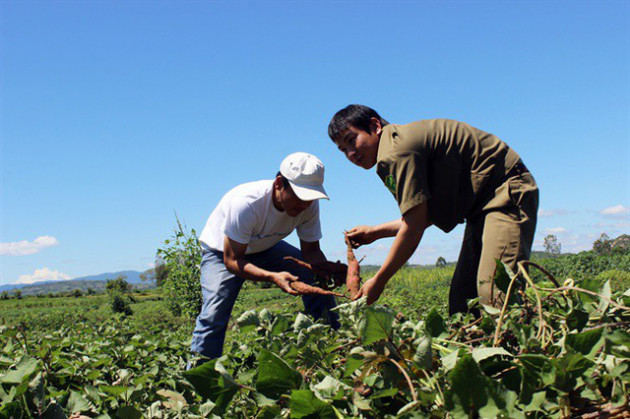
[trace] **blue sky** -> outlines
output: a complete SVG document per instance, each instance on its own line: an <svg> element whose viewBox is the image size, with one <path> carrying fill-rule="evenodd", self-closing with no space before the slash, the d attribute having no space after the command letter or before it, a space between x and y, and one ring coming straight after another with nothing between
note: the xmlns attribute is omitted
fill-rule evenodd
<svg viewBox="0 0 630 419"><path fill-rule="evenodd" d="M358 224L375 224L399 217L396 204L375 173L351 165L327 138L326 129L332 114L349 103L363 103L376 109L393 124L438 117L457 119L499 136L519 153L536 178L542 194L535 249L541 249L544 235L556 233L565 251L586 250L603 231L612 237L630 231L630 12L629 2L191 2L25 2L1 1L1 201L0 205L1 283L68 278L127 269L145 270L154 262L156 250L174 229L176 212L186 225L201 231L210 212L226 191L243 182L273 177L286 154L303 150L319 156L326 165L326 187L332 199L322 203L323 249L330 259L343 258L342 231ZM411 260L415 263L434 263L439 256L456 261L463 230L462 225L448 235L432 228ZM360 251L368 263L382 263L391 240L385 240Z"/></svg>

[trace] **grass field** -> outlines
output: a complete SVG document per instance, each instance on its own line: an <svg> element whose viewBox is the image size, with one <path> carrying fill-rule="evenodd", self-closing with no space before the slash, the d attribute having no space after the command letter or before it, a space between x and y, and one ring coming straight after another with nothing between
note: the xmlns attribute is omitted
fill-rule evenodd
<svg viewBox="0 0 630 419"><path fill-rule="evenodd" d="M135 295L130 317L112 313L106 295L54 298L32 298L0 300L0 418L11 417L193 417L466 417L470 415L518 417L567 417L604 409L627 409L628 371L627 329L630 313L613 305L628 306L629 298L620 295L630 284L627 270L606 270L592 275L587 285L613 302L569 292L551 294L537 312L532 289L522 294L526 302L505 312L503 329L496 322L498 312L484 313L478 321L471 316L446 319L448 287L453 268L419 269L405 268L392 279L377 307L365 308L352 304L342 309L343 327L337 332L299 316L301 301L274 288L244 287L236 303L225 346L225 358L205 365L193 376L184 373L194 321L170 315L159 290ZM495 328L503 330L499 345L491 346ZM554 358L549 363L537 357Z"/></svg>

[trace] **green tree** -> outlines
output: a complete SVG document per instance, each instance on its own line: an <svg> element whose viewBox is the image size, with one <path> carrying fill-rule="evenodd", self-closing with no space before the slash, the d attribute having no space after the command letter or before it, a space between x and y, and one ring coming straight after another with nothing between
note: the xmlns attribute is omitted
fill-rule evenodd
<svg viewBox="0 0 630 419"><path fill-rule="evenodd" d="M79 289L75 289L72 293L72 296L76 298L81 297L83 296L83 292Z"/></svg>
<svg viewBox="0 0 630 419"><path fill-rule="evenodd" d="M0 299L2 300L6 300L10 298L8 293L6 290L4 291L0 294Z"/></svg>
<svg viewBox="0 0 630 419"><path fill-rule="evenodd" d="M593 249L597 254L604 255L611 253L612 247L611 241L606 233L602 233L598 239L593 243Z"/></svg>
<svg viewBox="0 0 630 419"><path fill-rule="evenodd" d="M19 289L14 291L14 297L17 299L22 299L22 294L21 289L20 291Z"/></svg>
<svg viewBox="0 0 630 419"><path fill-rule="evenodd" d="M561 254L561 244L557 238L554 234L549 234L544 238L544 242L543 247L544 245L545 252L555 257Z"/></svg>
<svg viewBox="0 0 630 419"><path fill-rule="evenodd" d="M165 262L162 258L158 257L155 264L155 275L156 287L160 287L164 284L168 277L169 273L169 269Z"/></svg>
<svg viewBox="0 0 630 419"><path fill-rule="evenodd" d="M438 267L445 267L447 263L445 259L445 258L440 256L437 260L436 265Z"/></svg>
<svg viewBox="0 0 630 419"><path fill-rule="evenodd" d="M162 287L165 291L164 296L168 308L175 315L181 315L192 318L196 317L200 311L202 300L200 281L201 248L193 228L188 233L177 218L177 227L174 236L164 242L164 247L158 250L158 258L164 261L167 277L162 283Z"/></svg>
<svg viewBox="0 0 630 419"><path fill-rule="evenodd" d="M107 280L106 285L106 290L107 292L111 291L115 291L123 293L129 293L131 290L131 285L127 281L125 275L121 275L116 278Z"/></svg>
<svg viewBox="0 0 630 419"><path fill-rule="evenodd" d="M168 268L164 261L161 257L157 257L155 262L154 267L144 272L140 276L141 281L155 281L157 287L161 287L164 283L168 276Z"/></svg>
<svg viewBox="0 0 630 419"><path fill-rule="evenodd" d="M114 279L107 280L106 287L106 291L112 312L121 313L132 316L133 312L130 305L134 301L130 295L131 289L131 285L126 280L125 276L120 276Z"/></svg>

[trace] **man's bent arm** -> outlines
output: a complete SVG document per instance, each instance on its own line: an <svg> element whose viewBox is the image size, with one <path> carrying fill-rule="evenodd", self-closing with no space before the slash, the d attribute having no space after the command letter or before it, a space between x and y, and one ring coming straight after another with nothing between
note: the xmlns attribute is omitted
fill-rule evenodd
<svg viewBox="0 0 630 419"><path fill-rule="evenodd" d="M406 212L403 216L399 230L384 263L374 277L370 279L371 285L377 285L378 292L376 298L368 296L368 303L375 301L386 284L391 278L404 264L410 258L417 247L422 237L425 230L430 224L428 217L428 208L426 203L421 203Z"/></svg>
<svg viewBox="0 0 630 419"><path fill-rule="evenodd" d="M327 260L320 247L319 241L311 242L300 240L300 244L302 255L305 261L311 264L314 264L326 262Z"/></svg>
<svg viewBox="0 0 630 419"><path fill-rule="evenodd" d="M389 237L393 237L397 235L403 223L403 219L397 219L378 225L372 227L375 231L378 239Z"/></svg>
<svg viewBox="0 0 630 419"><path fill-rule="evenodd" d="M298 279L287 272L271 272L261 268L250 262L244 258L247 247L247 244L238 243L225 235L224 242L224 264L229 272L242 278L257 281L262 281L274 283L284 291L293 295L299 294L292 289L287 283Z"/></svg>
<svg viewBox="0 0 630 419"><path fill-rule="evenodd" d="M348 238L352 246L356 248L362 245L369 244L375 241L383 238L396 236L402 224L402 219L397 219L385 223L373 226L362 225L354 227L346 232Z"/></svg>

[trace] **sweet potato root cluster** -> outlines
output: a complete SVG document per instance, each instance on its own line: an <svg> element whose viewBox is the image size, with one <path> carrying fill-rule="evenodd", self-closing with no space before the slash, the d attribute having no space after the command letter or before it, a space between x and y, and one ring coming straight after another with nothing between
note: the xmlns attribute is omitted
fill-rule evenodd
<svg viewBox="0 0 630 419"><path fill-rule="evenodd" d="M325 289L307 284L301 281L295 281L289 283L291 288L303 295L331 295L339 297L343 297L347 298L345 295L338 293ZM289 260L295 263L299 266L314 272L318 271L312 266L312 265L308 263L291 256L287 256L283 259Z"/></svg>
<svg viewBox="0 0 630 419"><path fill-rule="evenodd" d="M300 281L291 282L290 285L293 289L302 294L333 295L335 296L353 299L359 291L361 279L360 276L360 265L354 254L354 252L347 235L344 234L347 247L347 269L345 281L348 295L337 293L324 289L310 285ZM293 257L288 256L283 259L292 261L301 267L316 273L319 272L315 267L308 263ZM338 262L336 262L340 265L339 270L344 265Z"/></svg>
<svg viewBox="0 0 630 419"><path fill-rule="evenodd" d="M348 266L346 278L346 286L350 295L350 298L353 299L358 292L360 288L360 284L361 280L360 275L360 268L359 261L357 260L352 247L349 239L344 232L344 236L347 247L347 256Z"/></svg>

